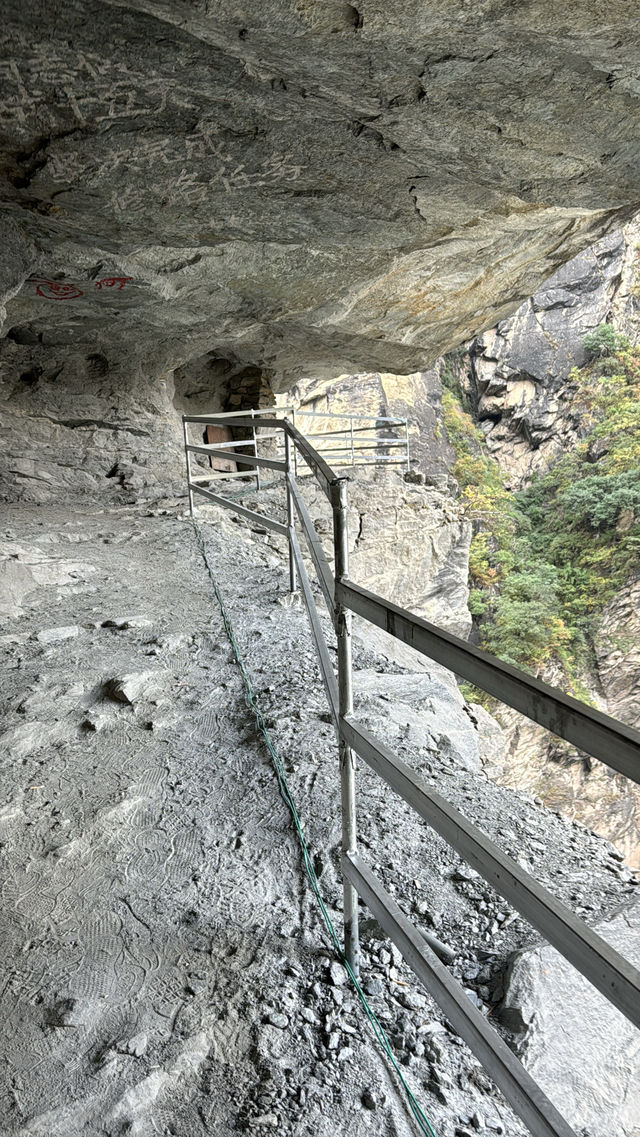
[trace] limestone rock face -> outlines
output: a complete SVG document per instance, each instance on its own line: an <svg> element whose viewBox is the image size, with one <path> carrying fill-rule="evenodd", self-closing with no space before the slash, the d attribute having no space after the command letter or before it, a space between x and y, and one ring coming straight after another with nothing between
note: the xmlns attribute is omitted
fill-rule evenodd
<svg viewBox="0 0 640 1137"><path fill-rule="evenodd" d="M257 5L228 0L68 0L63 6L11 0L3 5L2 37L1 184L0 302L6 309L6 331L54 348L63 336L67 355L103 354L109 365L126 355L131 383L160 365L168 371L206 352L272 370L283 385L304 374L337 374L366 367L408 373L509 313L567 259L623 221L638 200L638 47L635 13L624 0L612 0L604 13L585 0L512 6L499 0L384 3L380 0L265 0Z"/></svg>
<svg viewBox="0 0 640 1137"><path fill-rule="evenodd" d="M446 437L442 421L441 406L442 390L438 366L429 370L401 376L388 373L368 373L342 376L333 381L308 379L297 384L282 398L284 402L291 400L300 411L332 416L321 422L301 417L301 428L308 434L314 429L344 429L345 423L340 417L348 414L370 416L380 424L374 434L384 434L384 417L407 419L409 442L410 465L426 476L429 483L442 488L448 488L448 473L455 461L455 454Z"/></svg>
<svg viewBox="0 0 640 1137"><path fill-rule="evenodd" d="M448 494L429 487L405 483L400 475L388 473L368 476L360 470L349 486L350 575L352 579L458 635L467 636L472 626L468 608L468 552L471 533L470 523L463 518L457 504ZM304 492L314 524L321 535L329 533L329 509L322 491L310 485Z"/></svg>
<svg viewBox="0 0 640 1137"><path fill-rule="evenodd" d="M347 413L366 417L353 423L364 428L375 423L374 435L384 436L384 417L406 418L409 428L410 480L404 480L404 468L360 466L340 468L350 478L349 491L350 576L356 581L458 635L466 637L472 628L468 606L468 556L472 525L463 516L455 495L456 485L447 473L456 458L443 430L440 373L435 369L400 377L382 373L346 374L335 381L309 380L297 384L283 401L291 400L304 433L344 430ZM310 485L305 491L320 533L329 530L329 515L323 494ZM307 411L329 417L313 419L303 417ZM332 446L331 439L319 439L316 446ZM410 651L413 667L417 656ZM367 636L375 632L368 626Z"/></svg>
<svg viewBox="0 0 640 1137"><path fill-rule="evenodd" d="M637 1029L550 946L519 952L512 966L503 1006L503 1017L519 1036L519 1055L525 1066L576 1130L590 1133L590 1137L608 1137L612 1132L624 1137L637 1137L640 1112L640 1061ZM597 926L597 932L631 963L639 964L640 905L636 903Z"/></svg>
<svg viewBox="0 0 640 1137"><path fill-rule="evenodd" d="M637 729L640 725L640 579L623 588L604 610L596 643L597 670L609 713Z"/></svg>
<svg viewBox="0 0 640 1137"><path fill-rule="evenodd" d="M472 367L470 384L477 406L477 415L489 448L516 489L528 480L534 472L542 472L576 442L579 429L579 415L572 408L572 388L567 379L572 367L584 365L583 337L608 318L614 304L622 319L618 329L636 332L640 307L630 291L632 271L637 261L636 242L640 232L637 221L624 232L612 235L567 263L509 319L504 321L475 341L471 349Z"/></svg>
<svg viewBox="0 0 640 1137"><path fill-rule="evenodd" d="M490 759L489 773L502 785L526 790L541 797L547 806L584 825L615 843L628 865L640 869L640 787L569 744L562 742L534 723L506 707L500 706L495 713L498 721L503 728L504 749ZM638 725L637 711L631 716L624 717L622 712L592 692L597 708L632 725ZM543 673L544 680L561 688L565 686L562 676L556 671ZM630 690L637 682L637 672L629 666L627 679Z"/></svg>

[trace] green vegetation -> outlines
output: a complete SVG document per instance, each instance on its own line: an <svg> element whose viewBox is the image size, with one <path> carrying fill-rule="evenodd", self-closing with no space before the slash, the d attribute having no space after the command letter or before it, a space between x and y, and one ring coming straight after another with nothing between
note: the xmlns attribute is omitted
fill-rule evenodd
<svg viewBox="0 0 640 1137"><path fill-rule="evenodd" d="M474 528L470 557L470 608L478 623L482 645L507 661L534 672L551 659L559 661L575 693L585 697L576 675L588 654L591 631L601 610L627 580L640 572L640 348L633 348L608 325L602 325L584 340L591 361L568 376L583 423L583 439L544 476L536 478L527 489L513 494L505 488L497 465L491 458L450 373L445 375L443 406L446 429L457 458L453 472L460 485L461 500Z"/></svg>

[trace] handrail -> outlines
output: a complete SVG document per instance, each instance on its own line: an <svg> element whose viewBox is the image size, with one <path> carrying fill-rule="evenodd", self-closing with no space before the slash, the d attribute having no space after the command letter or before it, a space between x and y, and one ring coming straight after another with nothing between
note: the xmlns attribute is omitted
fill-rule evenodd
<svg viewBox="0 0 640 1137"><path fill-rule="evenodd" d="M386 934L398 948L409 965L442 1009L458 1035L462 1038L488 1071L514 1109L537 1137L576 1137L574 1132L502 1039L496 1033L426 943L420 933L403 914L395 901L386 891L362 859L355 853L345 853L341 859L342 871L351 881Z"/></svg>
<svg viewBox="0 0 640 1137"><path fill-rule="evenodd" d="M320 540L314 527L296 480L291 474L287 474L287 481L295 508L308 544L309 550L315 566L318 582L322 590L329 613L333 621L334 614L335 592L335 582Z"/></svg>
<svg viewBox="0 0 640 1137"><path fill-rule="evenodd" d="M614 1005L640 1029L640 971L620 955L541 885L512 858L507 855L476 826L439 794L431 790L419 775L360 724L349 717L341 719L341 726L348 743L386 783L393 789L477 871L506 899Z"/></svg>
<svg viewBox="0 0 640 1137"><path fill-rule="evenodd" d="M554 688L417 616L349 581L337 583L336 594L351 610L506 704L635 782L640 783L640 732Z"/></svg>
<svg viewBox="0 0 640 1137"><path fill-rule="evenodd" d="M627 1018L640 1028L640 971L618 953L437 792L431 790L415 772L353 717L351 666L351 613L357 614L577 746L622 775L640 783L640 733L353 583L348 577L346 526L346 482L288 419L261 422L283 432L287 526L195 485L190 474L187 422L224 422L224 416L183 416L190 508L194 491L288 538L292 592L299 579L340 750L345 954L354 974L358 975L358 894L362 897L419 978L429 990L535 1137L575 1137L574 1133L495 1032L486 1023L409 922L356 852L354 752L361 758L570 961ZM335 575L331 570L293 472L291 445L309 467L332 505ZM296 515L305 536L318 581L338 636L338 674L336 679L295 529ZM255 467L274 462L257 457L256 437ZM235 414L234 426L245 421Z"/></svg>
<svg viewBox="0 0 640 1137"><path fill-rule="evenodd" d="M213 445L195 445L189 444L187 448L190 453L203 453L210 457L215 457L220 458L226 461L230 460L242 462L255 467L262 467L281 472L286 472L286 465L282 462L248 454L243 454L234 450L222 450Z"/></svg>

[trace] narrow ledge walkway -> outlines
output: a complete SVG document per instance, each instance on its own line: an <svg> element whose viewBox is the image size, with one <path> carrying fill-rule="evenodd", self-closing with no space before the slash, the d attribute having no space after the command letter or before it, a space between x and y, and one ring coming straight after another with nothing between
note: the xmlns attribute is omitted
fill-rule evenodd
<svg viewBox="0 0 640 1137"><path fill-rule="evenodd" d="M256 742L240 679L190 523L174 508L93 508L18 507L8 509L2 567L5 607L0 649L5 663L0 744L1 995L3 1091L0 1132L8 1137L197 1137L278 1131L290 1137L379 1134L409 1137L414 1126L323 936L320 918L304 882L289 819L267 756ZM210 510L206 539L264 714L283 757L330 910L339 902L339 790L334 739L301 605L288 597L285 561L273 540ZM547 832L558 844L555 858L539 856L539 875L566 897L605 855L595 837L576 840L572 829L514 794L493 786L480 774L474 725L454 704L437 676L413 674L361 647L356 651L357 689L366 717L429 776L445 780L459 806L480 812L490 831ZM372 921L363 920L365 988L439 1137L453 1137L477 1116L488 1131L518 1137L524 1132L468 1051L452 1035ZM457 949L460 968L481 945L503 957L532 937L520 921L510 920L499 934L489 931L502 902L466 873L457 858L364 770L359 775L363 849L405 901ZM609 911L624 898L620 882L604 871L591 889L593 905Z"/></svg>

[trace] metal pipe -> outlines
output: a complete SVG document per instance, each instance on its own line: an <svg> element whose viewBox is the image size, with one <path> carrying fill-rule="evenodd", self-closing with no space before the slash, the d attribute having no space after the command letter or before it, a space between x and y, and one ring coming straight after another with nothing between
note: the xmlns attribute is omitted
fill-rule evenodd
<svg viewBox="0 0 640 1137"><path fill-rule="evenodd" d="M188 445L188 451L206 454L210 456L258 467L263 467L284 473L286 468L284 463L272 459L268 459L250 454L243 454L234 450L222 450L211 444L204 444L200 445ZM233 474L233 471L225 471L225 473Z"/></svg>
<svg viewBox="0 0 640 1137"><path fill-rule="evenodd" d="M307 610L322 680L329 705L332 720L337 733L339 720L338 707L338 687L319 616L315 603L312 590L295 531L293 537L293 548L297 566L302 596Z"/></svg>
<svg viewBox="0 0 640 1137"><path fill-rule="evenodd" d="M294 503L290 480L292 470L291 455L291 444L289 436L285 431L284 436L286 472L285 476L287 509L287 520L289 551L289 565L290 591L293 595L297 590L297 582L293 540L295 535L294 530Z"/></svg>
<svg viewBox="0 0 640 1137"><path fill-rule="evenodd" d="M252 426L252 437L254 450L254 454L256 459L256 490L260 492L261 486L260 468L258 464L257 434L255 425ZM253 407L251 410L251 417L253 421L255 418Z"/></svg>
<svg viewBox="0 0 640 1137"><path fill-rule="evenodd" d="M355 754L347 743L339 725L338 730L341 794L342 832L342 854L356 853L357 841L357 830L355 800ZM352 620L350 611L341 603L336 603L334 610L337 641L339 708L341 718L351 715L353 708L352 651ZM337 583L348 577L347 486L346 480L335 481L331 488L334 534L335 577ZM359 939L358 894L353 884L343 874L344 949L346 958L355 976L359 977Z"/></svg>
<svg viewBox="0 0 640 1137"><path fill-rule="evenodd" d="M191 487L190 451L189 450L187 430L187 420L183 415L183 425L184 443L186 466L189 503L191 518L194 514L193 493Z"/></svg>
<svg viewBox="0 0 640 1137"><path fill-rule="evenodd" d="M202 422L216 424L223 424L228 418L247 418L247 410L243 409L238 411L214 412L212 414L183 416L184 420L188 422ZM254 415L276 415L280 413L284 415L293 410L293 407L281 407L254 408ZM280 427L282 422L277 422Z"/></svg>
<svg viewBox="0 0 640 1137"><path fill-rule="evenodd" d="M335 412L311 412L298 409L297 412L298 416L317 418L327 418L339 420L351 419L355 421L367 421L384 422L397 425L404 425L406 419L386 416L360 415L340 414ZM276 408L279 410L284 408Z"/></svg>
<svg viewBox="0 0 640 1137"><path fill-rule="evenodd" d="M409 425L407 420L405 424L406 455L406 465L407 471L410 471L410 466L409 443Z"/></svg>
<svg viewBox="0 0 640 1137"><path fill-rule="evenodd" d="M257 526L269 529L287 538L288 532L287 526L267 516L241 506L236 501L217 494L190 482L191 489L198 494L212 501L216 504L232 511L246 518Z"/></svg>
<svg viewBox="0 0 640 1137"><path fill-rule="evenodd" d="M321 541L316 531L296 481L292 476L288 475L287 480L291 496L299 518L315 568L317 579L323 594L331 620L335 619L334 606L334 581L332 572L324 552Z"/></svg>

